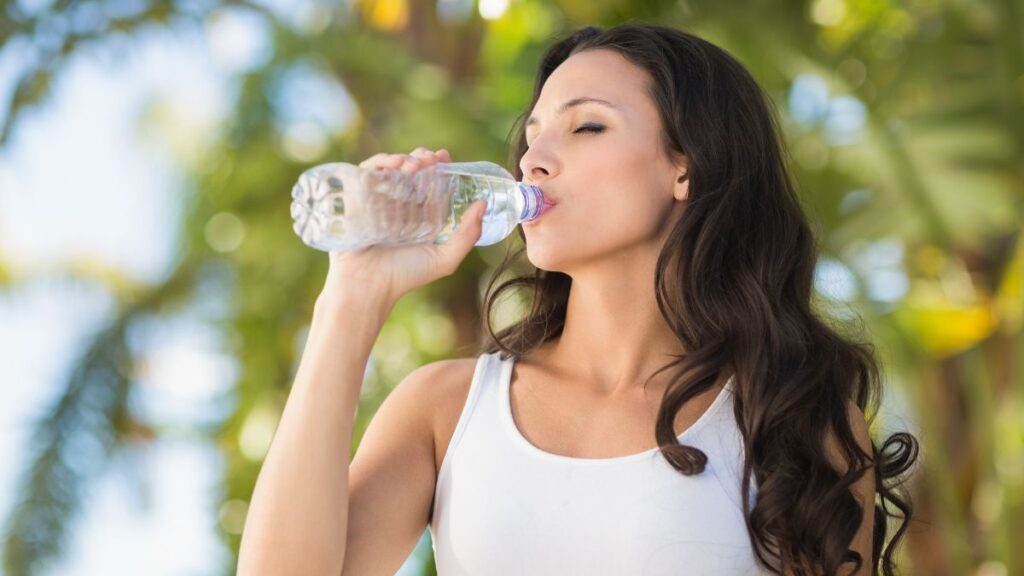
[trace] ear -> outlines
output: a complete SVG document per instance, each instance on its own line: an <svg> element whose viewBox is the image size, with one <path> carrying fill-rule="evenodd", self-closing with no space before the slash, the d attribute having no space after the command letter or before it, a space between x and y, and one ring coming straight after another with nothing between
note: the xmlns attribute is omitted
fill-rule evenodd
<svg viewBox="0 0 1024 576"><path fill-rule="evenodd" d="M675 165L677 169L675 173L675 180L673 184L673 196L678 201L684 201L688 199L689 187L688 164L688 159L684 156L680 156Z"/></svg>

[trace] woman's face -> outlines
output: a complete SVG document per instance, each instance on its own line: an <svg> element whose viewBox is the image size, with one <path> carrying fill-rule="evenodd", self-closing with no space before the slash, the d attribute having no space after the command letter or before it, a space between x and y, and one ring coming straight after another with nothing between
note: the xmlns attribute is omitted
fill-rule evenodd
<svg viewBox="0 0 1024 576"><path fill-rule="evenodd" d="M646 72L612 50L600 49L576 53L560 65L546 81L526 127L527 150L520 161L524 181L541 187L546 197L558 203L535 221L523 224L529 260L540 269L570 273L609 259L628 262L652 250L655 257L684 203L686 184L675 181L687 170L682 156L674 167L661 149L661 123L656 106L645 91L649 78ZM609 103L585 102L560 109L579 98L595 98Z"/></svg>

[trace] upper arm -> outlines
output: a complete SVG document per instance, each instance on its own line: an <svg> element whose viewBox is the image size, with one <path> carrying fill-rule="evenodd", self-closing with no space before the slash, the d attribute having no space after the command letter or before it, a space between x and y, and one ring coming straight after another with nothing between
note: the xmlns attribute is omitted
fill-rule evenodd
<svg viewBox="0 0 1024 576"><path fill-rule="evenodd" d="M435 489L436 475L434 453L434 414L439 401L443 401L444 387L440 383L456 376L459 360L446 360L428 364L414 370L390 392L372 418L361 440L349 470L349 505L347 535L342 575L393 574L398 571L417 543L428 523Z"/></svg>
<svg viewBox="0 0 1024 576"><path fill-rule="evenodd" d="M863 509L862 521L850 547L861 555L862 561L861 569L855 575L870 575L872 568L872 546L875 505L875 474L872 466L850 488ZM850 400L848 404L848 418L854 437L861 449L870 456L873 452L866 417L856 404ZM830 433L826 443L828 455L839 473L846 473L847 467L837 443ZM848 564L847 572L852 576L852 564Z"/></svg>
<svg viewBox="0 0 1024 576"><path fill-rule="evenodd" d="M852 572L852 563L844 564L839 572L844 576L870 576L872 572L872 549L875 490L875 477L873 468L869 468L851 487L854 496L862 507L863 512L862 521L850 545L852 549L860 554L862 559L861 567L856 573ZM847 415L853 435L861 449L870 456L873 452L866 417L856 404L850 400ZM830 431L826 437L826 453L834 468L841 474L846 474L847 466L834 434ZM782 570L783 576L793 576L794 572L790 567L783 565ZM806 566L802 570L810 570Z"/></svg>

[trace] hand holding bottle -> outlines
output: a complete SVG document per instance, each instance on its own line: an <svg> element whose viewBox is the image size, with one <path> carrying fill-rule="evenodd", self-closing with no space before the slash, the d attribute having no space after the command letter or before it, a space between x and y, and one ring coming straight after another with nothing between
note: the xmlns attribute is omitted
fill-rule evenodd
<svg viewBox="0 0 1024 576"><path fill-rule="evenodd" d="M397 246L372 245L345 252L331 251L329 272L323 292L327 293L342 290L354 290L369 292L393 304L406 293L454 272L481 236L483 212L486 207L486 201L477 201L464 213L458 228L446 242L439 244L425 243ZM449 153L443 149L436 152L420 147L409 154L377 154L360 163L359 168L375 170L399 170L411 174L440 162L451 162Z"/></svg>
<svg viewBox="0 0 1024 576"><path fill-rule="evenodd" d="M538 218L549 204L539 187L518 180L502 166L489 161L449 162L445 151L435 154L425 150L408 155L379 154L359 165L338 161L320 164L304 170L292 188L290 209L295 233L310 247L329 252L354 250L370 245L406 245L426 242L445 243L458 227L466 210L479 199L487 202L481 235L475 244L479 247L496 244L510 235L518 225Z"/></svg>

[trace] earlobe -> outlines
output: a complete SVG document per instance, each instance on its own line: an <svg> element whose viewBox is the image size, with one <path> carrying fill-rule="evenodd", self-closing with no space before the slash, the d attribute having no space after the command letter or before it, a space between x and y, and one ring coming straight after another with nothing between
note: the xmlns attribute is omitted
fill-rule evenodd
<svg viewBox="0 0 1024 576"><path fill-rule="evenodd" d="M688 173L684 173L679 177L677 179L677 184L674 195L676 200L683 201L688 199Z"/></svg>

